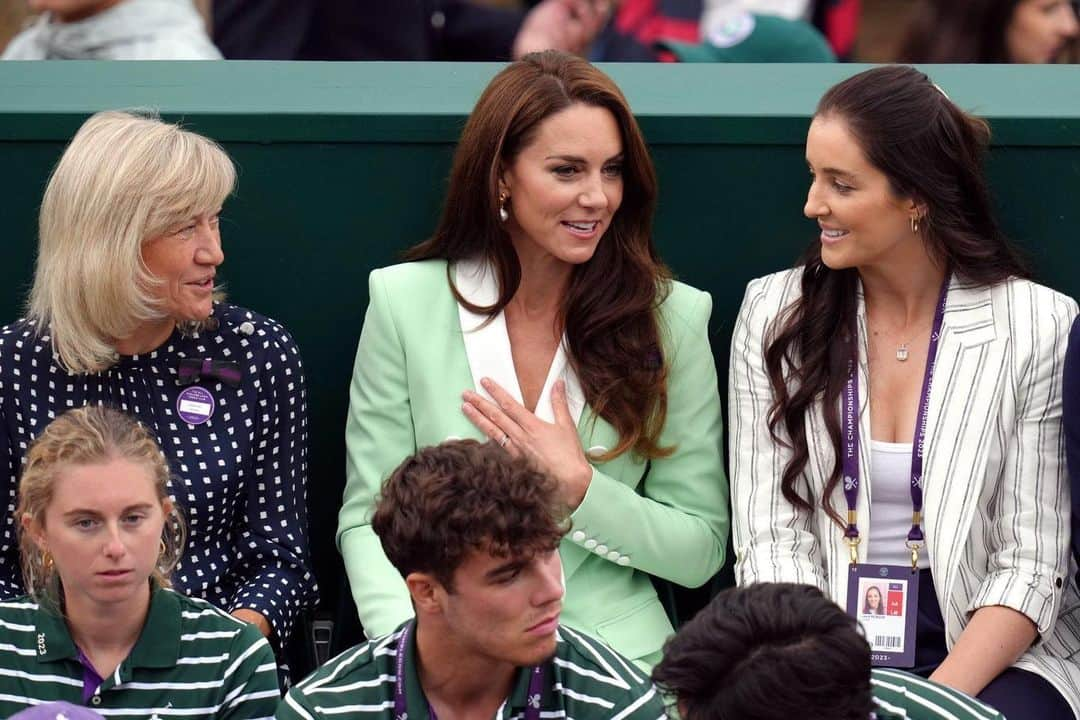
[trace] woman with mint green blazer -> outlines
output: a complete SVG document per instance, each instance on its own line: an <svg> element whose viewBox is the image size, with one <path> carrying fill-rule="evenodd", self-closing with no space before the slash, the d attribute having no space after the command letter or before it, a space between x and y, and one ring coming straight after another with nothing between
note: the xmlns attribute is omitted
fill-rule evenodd
<svg viewBox="0 0 1080 720"><path fill-rule="evenodd" d="M443 218L432 239L409 252L407 263L374 271L369 278L369 304L357 352L347 425L347 483L337 536L360 617L369 637L389 632L412 613L404 581L386 558L368 520L382 479L417 448L456 438L490 439L529 459L558 480L573 524L559 548L566 584L562 622L599 637L642 666L654 664L672 628L651 584L649 574L691 587L707 582L723 563L730 518L721 452L721 415L714 362L708 341L709 295L672 280L653 250L650 232L656 189L651 162L635 121L616 85L581 58L547 51L510 64L489 84L466 126L454 161Z"/></svg>

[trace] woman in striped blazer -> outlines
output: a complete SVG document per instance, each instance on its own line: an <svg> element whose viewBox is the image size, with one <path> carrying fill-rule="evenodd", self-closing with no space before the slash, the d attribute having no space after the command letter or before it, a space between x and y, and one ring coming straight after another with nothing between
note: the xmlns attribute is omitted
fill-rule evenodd
<svg viewBox="0 0 1080 720"><path fill-rule="evenodd" d="M729 396L734 534L737 582L788 581L815 584L840 604L847 604L850 563L916 564L920 574L915 671L984 700L1010 718L1073 718L1080 712L1080 668L1072 657L1080 648L1080 608L1069 568L1069 499L1061 442L1061 371L1068 331L1078 308L1073 300L1026 279L1028 272L997 229L980 164L989 134L985 123L962 112L923 73L897 66L869 70L836 85L823 96L808 132L806 156L812 178L804 213L822 230L798 267L750 282L733 334Z"/></svg>
<svg viewBox="0 0 1080 720"><path fill-rule="evenodd" d="M23 575L29 595L0 603L0 718L43 703L62 702L91 708L103 715L148 718L195 717L207 720L241 720L272 717L279 699L276 664L270 646L255 625L244 622L205 602L171 591L169 576L179 557L185 526L167 491L169 467L152 435L133 418L110 408L90 405L67 412L49 424L29 448L19 487L18 527Z"/></svg>

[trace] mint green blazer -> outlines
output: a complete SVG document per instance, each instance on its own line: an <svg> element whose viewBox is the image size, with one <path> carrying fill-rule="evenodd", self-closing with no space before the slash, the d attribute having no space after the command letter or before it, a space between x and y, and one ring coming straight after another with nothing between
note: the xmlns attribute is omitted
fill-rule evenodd
<svg viewBox="0 0 1080 720"><path fill-rule="evenodd" d="M723 563L729 527L728 491L723 469L721 413L714 362L707 336L712 301L708 294L675 281L659 312L665 361L669 364L668 412L660 443L676 447L672 456L647 462L629 452L596 465L587 495L572 516L572 527L559 547L567 585L562 622L603 639L628 658L646 666L656 662L672 627L647 575L654 575L691 588L707 582ZM471 334L463 331L462 311L448 287L446 261L422 261L375 270L369 277L369 303L356 355L346 430L347 480L337 537L361 621L369 637L387 633L413 613L403 578L387 560L368 521L382 480L406 457L420 448L452 438L487 439L461 412L461 392L473 388L478 349ZM616 446L618 433L584 406L577 424L583 448L596 453Z"/></svg>

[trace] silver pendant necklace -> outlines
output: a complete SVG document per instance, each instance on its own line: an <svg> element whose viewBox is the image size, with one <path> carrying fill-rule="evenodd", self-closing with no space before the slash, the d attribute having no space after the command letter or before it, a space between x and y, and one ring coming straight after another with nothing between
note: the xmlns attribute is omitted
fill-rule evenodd
<svg viewBox="0 0 1080 720"><path fill-rule="evenodd" d="M917 335L917 332L916 334L904 341L899 343L895 346L895 351L894 356L896 361L901 362L906 362L910 355L911 350L910 345L912 341ZM879 332L874 332L875 337Z"/></svg>
<svg viewBox="0 0 1080 720"><path fill-rule="evenodd" d="M906 362L909 356L909 349L910 343L919 335L916 333L904 341L896 345L895 357L898 362Z"/></svg>
<svg viewBox="0 0 1080 720"><path fill-rule="evenodd" d="M919 332L915 332L903 341L895 344L895 360L902 363L907 361L911 352L911 344L915 338L919 336ZM886 334L878 331L872 331L873 335L877 336Z"/></svg>

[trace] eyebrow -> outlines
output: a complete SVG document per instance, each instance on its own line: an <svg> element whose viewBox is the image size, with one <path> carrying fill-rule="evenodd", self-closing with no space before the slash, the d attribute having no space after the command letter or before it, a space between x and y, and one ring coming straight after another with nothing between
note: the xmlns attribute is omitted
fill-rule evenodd
<svg viewBox="0 0 1080 720"><path fill-rule="evenodd" d="M824 167L817 172L844 177L850 179L855 179L856 175L848 171L830 167ZM807 159L807 163L812 169L812 165Z"/></svg>
<svg viewBox="0 0 1080 720"><path fill-rule="evenodd" d="M223 205L213 209L212 209L175 220L172 224L167 227L181 229L189 224L193 222L197 222L199 217L203 215L207 216L208 218L219 217L223 212Z"/></svg>
<svg viewBox="0 0 1080 720"><path fill-rule="evenodd" d="M579 163L583 164L588 163L586 159L580 156L570 155L550 155L545 158L545 160L559 160L567 162ZM619 153L604 161L605 163L618 160L622 160L624 157L624 153Z"/></svg>
<svg viewBox="0 0 1080 720"><path fill-rule="evenodd" d="M70 517L84 515L88 515L97 517L102 514L96 510L81 508L77 508L65 513L62 517ZM141 503L125 507L120 514L125 514L133 511L150 509L154 506L150 503Z"/></svg>
<svg viewBox="0 0 1080 720"><path fill-rule="evenodd" d="M485 574L486 579L494 579L500 576L522 568L527 564L527 561L520 559L509 561L492 569Z"/></svg>

